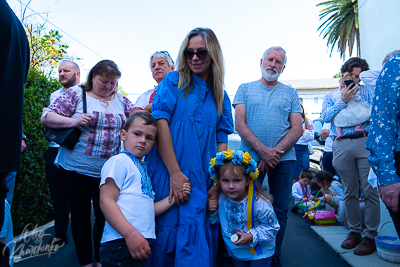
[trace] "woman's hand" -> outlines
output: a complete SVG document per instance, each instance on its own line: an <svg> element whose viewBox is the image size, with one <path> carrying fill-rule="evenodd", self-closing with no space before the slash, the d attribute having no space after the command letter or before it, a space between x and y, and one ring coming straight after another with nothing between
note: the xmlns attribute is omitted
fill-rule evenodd
<svg viewBox="0 0 400 267"><path fill-rule="evenodd" d="M253 242L253 235L250 233L236 232L236 236L237 235L239 236L239 240L235 242L232 242L233 244L238 246L248 244Z"/></svg>
<svg viewBox="0 0 400 267"><path fill-rule="evenodd" d="M75 118L74 124L74 128L77 128L81 126L83 127L87 127L90 123L92 119L91 115L84 113L85 114L81 114L79 117Z"/></svg>
<svg viewBox="0 0 400 267"><path fill-rule="evenodd" d="M191 184L189 180L182 172L178 172L178 173L170 175L170 189L169 200L171 203L172 197L175 197L176 204L179 205L184 203L188 201L188 195L184 190L184 184L187 183Z"/></svg>

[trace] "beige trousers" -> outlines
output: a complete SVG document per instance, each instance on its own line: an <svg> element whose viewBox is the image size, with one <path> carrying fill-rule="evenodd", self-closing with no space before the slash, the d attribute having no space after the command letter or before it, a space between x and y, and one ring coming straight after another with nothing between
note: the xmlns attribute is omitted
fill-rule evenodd
<svg viewBox="0 0 400 267"><path fill-rule="evenodd" d="M364 192L365 212L365 236L374 239L378 234L377 229L380 222L380 203L377 188L373 188L367 181L370 167L368 160L369 152L364 147L368 137L363 137L356 139L343 139L334 141L332 149L333 151L333 167L339 172L342 183L344 187L345 193L344 204L345 202L347 220L350 231L361 233L362 231L362 221L358 195L358 176L359 178Z"/></svg>

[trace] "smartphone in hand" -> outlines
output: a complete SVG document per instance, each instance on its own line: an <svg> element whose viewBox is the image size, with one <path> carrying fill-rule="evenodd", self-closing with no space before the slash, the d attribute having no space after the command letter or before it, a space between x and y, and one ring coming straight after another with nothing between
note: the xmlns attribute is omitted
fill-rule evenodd
<svg viewBox="0 0 400 267"><path fill-rule="evenodd" d="M348 87L352 84L354 84L354 81L352 79L348 79L344 81L344 82L346 86L347 87Z"/></svg>

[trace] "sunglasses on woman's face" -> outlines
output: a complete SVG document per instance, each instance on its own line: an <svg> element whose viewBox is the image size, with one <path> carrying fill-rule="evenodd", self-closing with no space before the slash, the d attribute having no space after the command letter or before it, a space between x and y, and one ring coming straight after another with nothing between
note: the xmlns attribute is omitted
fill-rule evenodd
<svg viewBox="0 0 400 267"><path fill-rule="evenodd" d="M195 54L200 60L204 60L207 56L208 54L208 50L199 50L196 52L189 50L185 50L184 53L185 56L188 60L192 60Z"/></svg>

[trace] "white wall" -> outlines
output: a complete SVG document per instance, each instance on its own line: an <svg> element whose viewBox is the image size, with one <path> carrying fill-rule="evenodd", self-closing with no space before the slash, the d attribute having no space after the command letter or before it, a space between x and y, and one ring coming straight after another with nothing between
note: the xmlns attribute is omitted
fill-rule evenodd
<svg viewBox="0 0 400 267"><path fill-rule="evenodd" d="M400 48L400 0L358 0L361 51L361 58L366 59L370 67L370 68L382 66L382 61L387 54L392 51Z"/></svg>
<svg viewBox="0 0 400 267"><path fill-rule="evenodd" d="M323 100L326 94L330 92L331 91L311 91L307 92L303 91L298 91L299 98L302 99L302 102L306 115L307 118L313 120L318 118L321 116L322 106Z"/></svg>

